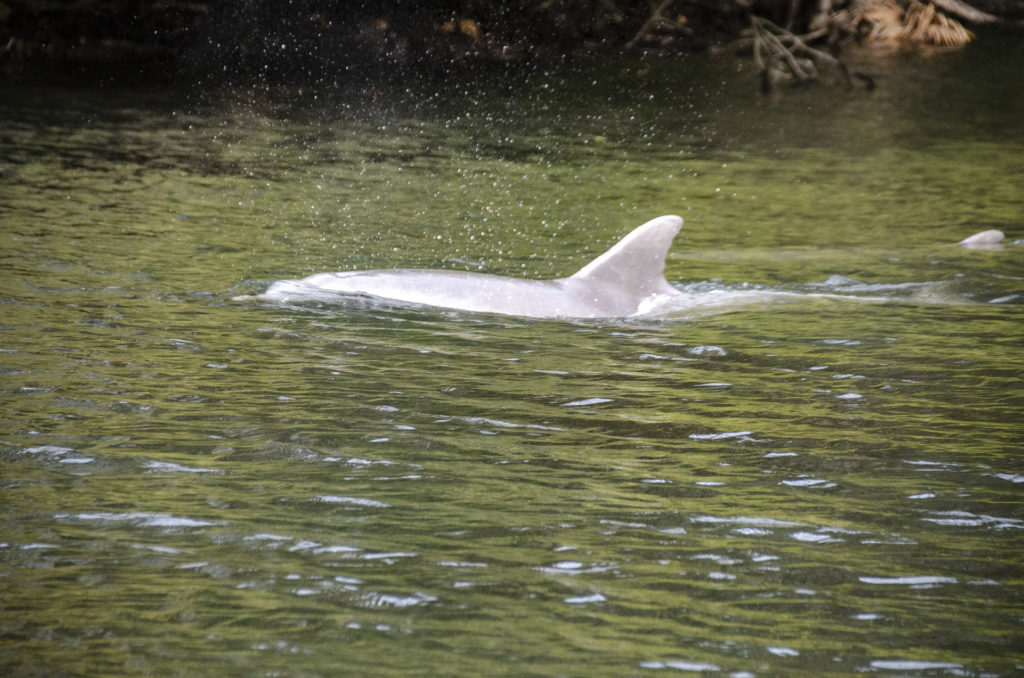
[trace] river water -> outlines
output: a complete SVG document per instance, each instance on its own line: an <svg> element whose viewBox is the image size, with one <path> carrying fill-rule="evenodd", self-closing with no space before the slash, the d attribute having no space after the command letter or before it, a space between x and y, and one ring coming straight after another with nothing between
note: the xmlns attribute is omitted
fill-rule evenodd
<svg viewBox="0 0 1024 678"><path fill-rule="evenodd" d="M5 675L463 675L1018 675L1024 671L1024 460L1024 244L1024 56L1017 36L989 35L960 51L863 53L857 63L878 77L875 92L818 86L761 98L747 64L730 56L603 61L419 88L189 90L5 86L0 94L0 508L0 667ZM667 262L667 280L690 292L791 291L796 299L629 320L535 320L360 300L337 304L234 302L276 280L335 270L422 266L540 278L571 274L639 223L670 212L686 219ZM963 250L956 241L990 227L1008 233L1001 249Z"/></svg>

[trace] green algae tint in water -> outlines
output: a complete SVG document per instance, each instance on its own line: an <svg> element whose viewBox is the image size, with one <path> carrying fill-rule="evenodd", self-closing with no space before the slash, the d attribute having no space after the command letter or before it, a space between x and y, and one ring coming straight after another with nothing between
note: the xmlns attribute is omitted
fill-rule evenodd
<svg viewBox="0 0 1024 678"><path fill-rule="evenodd" d="M2 480L0 663L5 675L817 675L1013 675L1022 671L1022 304L1021 91L989 61L994 49L1020 67L1020 49L991 37L962 51L872 58L881 87L872 94L818 89L761 101L732 61L642 61L529 76L509 91L470 93L437 103L403 93L383 113L349 106L276 110L241 105L228 93L199 112L163 96L7 87L2 102L0 476ZM785 304L627 321L536 321L357 300L337 305L282 306L230 300L274 281L326 270L423 266L544 278L572 273L639 223L665 212L687 220L667 263L667 278L688 292L766 291L804 295ZM951 243L987 227L1007 231L1009 244L1000 250L964 251Z"/></svg>

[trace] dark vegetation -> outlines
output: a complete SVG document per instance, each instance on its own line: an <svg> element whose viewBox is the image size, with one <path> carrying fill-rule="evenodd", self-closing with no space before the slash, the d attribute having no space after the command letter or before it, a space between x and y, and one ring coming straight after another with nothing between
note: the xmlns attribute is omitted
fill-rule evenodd
<svg viewBox="0 0 1024 678"><path fill-rule="evenodd" d="M840 46L849 40L894 40L957 46L973 38L969 26L991 23L1020 25L1024 0L699 0L0 0L0 75L8 79L91 75L169 80L199 75L233 81L333 83L368 75L402 78L437 72L559 59L583 53L666 52L732 49L749 54L758 65L765 89L783 82L810 82L832 72L840 82L870 84L870 78L848 70L841 60Z"/></svg>

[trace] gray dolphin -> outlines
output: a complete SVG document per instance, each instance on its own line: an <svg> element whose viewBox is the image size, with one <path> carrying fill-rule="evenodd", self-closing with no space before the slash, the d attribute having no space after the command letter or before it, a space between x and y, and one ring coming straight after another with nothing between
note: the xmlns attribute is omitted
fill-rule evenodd
<svg viewBox="0 0 1024 678"><path fill-rule="evenodd" d="M570 277L550 280L526 280L494 275L455 271L418 269L377 270L314 274L301 280L283 280L274 283L256 298L279 301L301 301L337 295L367 295L387 299L470 311L530 317L600 318L623 317L645 314L682 295L668 284L664 277L665 260L670 247L683 222L680 216L669 215L656 218L638 227L605 252Z"/></svg>

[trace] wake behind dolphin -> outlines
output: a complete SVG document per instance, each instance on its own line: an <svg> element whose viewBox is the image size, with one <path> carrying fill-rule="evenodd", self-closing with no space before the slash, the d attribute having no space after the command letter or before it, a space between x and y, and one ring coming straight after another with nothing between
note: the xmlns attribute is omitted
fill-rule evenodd
<svg viewBox="0 0 1024 678"><path fill-rule="evenodd" d="M549 280L526 280L494 275L457 271L414 269L377 270L314 274L301 280L283 280L274 283L257 298L284 302L321 299L326 295L368 295L379 298L469 311L540 318L606 318L644 315L683 295L670 286L664 277L665 260L671 245L683 222L680 216L668 215L656 218L636 228L608 250L571 276Z"/></svg>

